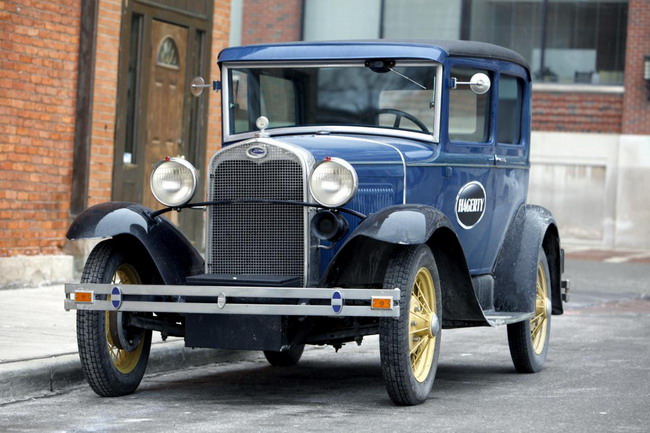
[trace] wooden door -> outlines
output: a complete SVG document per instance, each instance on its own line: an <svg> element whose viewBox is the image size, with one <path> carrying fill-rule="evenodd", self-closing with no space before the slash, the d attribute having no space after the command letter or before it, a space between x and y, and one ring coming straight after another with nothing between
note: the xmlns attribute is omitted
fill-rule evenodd
<svg viewBox="0 0 650 433"><path fill-rule="evenodd" d="M148 99L145 130L146 144L144 155L143 185L148 187L153 164L167 156L185 156L186 150L183 141L183 122L186 79L185 75L186 67L185 63L186 57L188 32L186 28L153 19L151 34L151 56L149 87L147 91ZM143 193L143 204L153 209L158 209L162 207L155 199L149 190ZM169 216L178 223L177 214L173 213Z"/></svg>

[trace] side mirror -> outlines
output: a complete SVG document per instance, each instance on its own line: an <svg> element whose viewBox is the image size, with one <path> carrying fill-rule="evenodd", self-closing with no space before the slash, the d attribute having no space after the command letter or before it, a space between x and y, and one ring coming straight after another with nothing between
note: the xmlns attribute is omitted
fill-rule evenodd
<svg viewBox="0 0 650 433"><path fill-rule="evenodd" d="M205 88L211 88L216 91L219 91L221 88L221 82L217 81L214 81L210 84L206 84L202 77L198 76L191 81L190 90L193 96L197 97L201 95Z"/></svg>
<svg viewBox="0 0 650 433"><path fill-rule="evenodd" d="M475 94L480 95L484 94L488 92L491 86L491 82L488 76L484 73L475 73L471 78L469 82L458 82L457 79L452 77L452 89L456 89L457 85L469 85L471 89Z"/></svg>

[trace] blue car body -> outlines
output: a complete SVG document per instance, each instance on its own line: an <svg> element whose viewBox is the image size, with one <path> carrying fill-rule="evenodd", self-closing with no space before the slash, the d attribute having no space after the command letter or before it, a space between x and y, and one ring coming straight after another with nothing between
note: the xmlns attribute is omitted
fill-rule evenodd
<svg viewBox="0 0 650 433"><path fill-rule="evenodd" d="M393 276L403 271L396 263L410 263L406 275L429 275L430 301L441 302L422 322L432 348L426 366L411 358L411 367L397 371L402 379L387 379L390 397L399 405L424 402L434 380L441 328L508 325L513 362L519 371L537 372L545 360L551 314L562 314L568 285L562 281L563 257L557 225L549 210L527 203L531 125L531 75L527 63L518 53L493 45L474 42L341 41L288 43L227 48L218 57L223 80L208 86L221 90L223 148L214 155L207 170L207 201L184 202L157 212L132 203L104 203L79 215L68 232L69 239L113 238L112 248L135 251L149 280L136 285L94 284L66 285L66 308L130 313L129 324L184 337L187 347L264 350L271 363L296 363L305 344L330 344L339 349L344 342L361 341L365 335L381 334L382 358L397 360L418 348L419 335L398 347L385 342L420 322L420 305L414 294L421 283L395 284ZM207 213L206 252L203 256L163 215L166 211L205 207ZM385 375L396 373L391 360L385 362ZM395 395L408 380L408 396Z"/></svg>

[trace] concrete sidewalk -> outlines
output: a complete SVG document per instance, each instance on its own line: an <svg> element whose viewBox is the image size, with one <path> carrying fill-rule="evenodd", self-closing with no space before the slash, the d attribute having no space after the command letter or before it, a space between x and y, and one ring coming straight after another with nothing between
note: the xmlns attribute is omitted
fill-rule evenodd
<svg viewBox="0 0 650 433"><path fill-rule="evenodd" d="M59 392L69 387L85 383L78 355L76 339L76 313L72 311L66 312L63 307L64 293L64 285L55 285L46 287L5 290L0 291L0 404ZM151 353L147 370L147 374L175 369L195 365L226 361L235 361L259 355L254 352L241 352L204 349L193 349L185 348L183 339L170 338L164 343L160 338L160 334L154 331Z"/></svg>

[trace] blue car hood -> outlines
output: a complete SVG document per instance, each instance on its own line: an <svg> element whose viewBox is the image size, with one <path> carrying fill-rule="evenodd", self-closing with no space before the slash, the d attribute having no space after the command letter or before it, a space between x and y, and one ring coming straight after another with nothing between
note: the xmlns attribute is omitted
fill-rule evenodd
<svg viewBox="0 0 650 433"><path fill-rule="evenodd" d="M436 144L426 144L411 140L389 137L357 135L340 135L336 134L326 135L313 135L306 135L274 137L274 139L299 146L312 153L316 161L331 157L338 157L344 159L352 164L366 164L370 163L383 164L389 163L400 164L433 159L438 154Z"/></svg>

